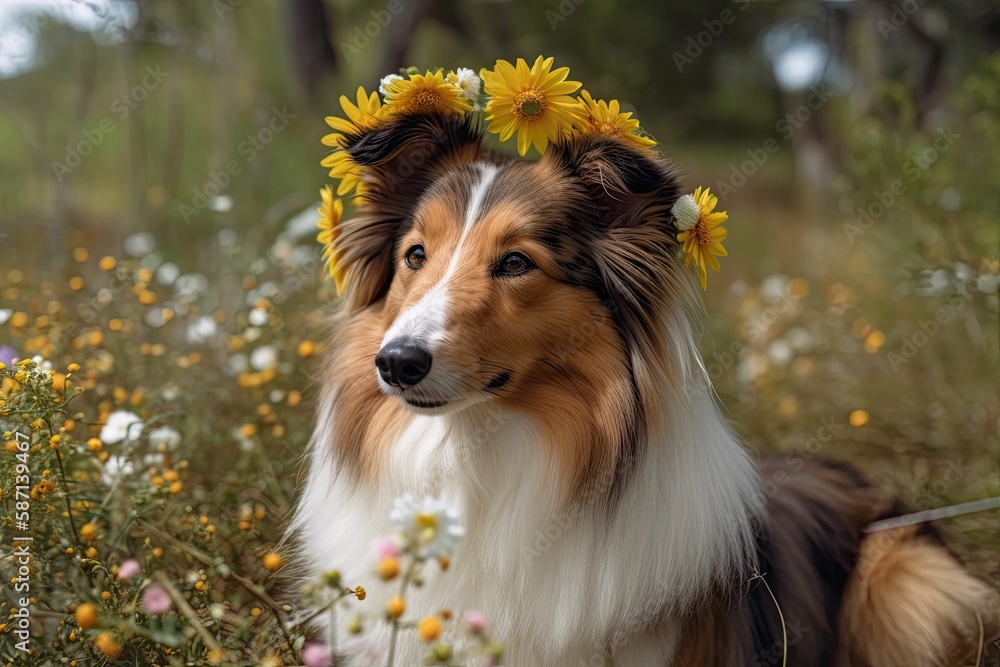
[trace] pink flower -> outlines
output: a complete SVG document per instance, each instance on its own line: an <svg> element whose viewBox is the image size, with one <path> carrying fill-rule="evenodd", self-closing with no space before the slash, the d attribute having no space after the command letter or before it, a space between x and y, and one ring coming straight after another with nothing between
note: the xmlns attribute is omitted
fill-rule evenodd
<svg viewBox="0 0 1000 667"><path fill-rule="evenodd" d="M478 635L484 634L487 630L488 626L488 622L486 616L480 612L476 611L469 611L464 614L464 619L467 626L472 633Z"/></svg>
<svg viewBox="0 0 1000 667"><path fill-rule="evenodd" d="M132 578L141 571L141 567L138 561L134 559L128 559L121 563L118 570L117 577L122 580L128 580Z"/></svg>
<svg viewBox="0 0 1000 667"><path fill-rule="evenodd" d="M375 544L375 551L376 557L380 559L384 557L397 557L401 555L402 551L398 544L388 537L383 536L376 539Z"/></svg>
<svg viewBox="0 0 1000 667"><path fill-rule="evenodd" d="M330 667L332 662L330 649L324 645L316 643L310 643L305 646L302 652L302 657L305 667Z"/></svg>
<svg viewBox="0 0 1000 667"><path fill-rule="evenodd" d="M161 586L153 585L147 588L143 596L142 603L147 613L154 615L162 615L171 610L173 603L168 593Z"/></svg>

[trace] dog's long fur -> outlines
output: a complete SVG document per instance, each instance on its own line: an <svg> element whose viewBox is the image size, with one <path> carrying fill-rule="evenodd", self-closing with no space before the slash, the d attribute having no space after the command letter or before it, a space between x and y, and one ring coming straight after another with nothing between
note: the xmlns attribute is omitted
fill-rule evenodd
<svg viewBox="0 0 1000 667"><path fill-rule="evenodd" d="M553 148L537 163L512 159L487 150L471 121L430 115L405 117L349 140L348 151L364 167L365 203L342 225L334 257L347 272L343 313L324 369L315 432L309 448L308 477L292 527L307 579L337 567L349 584L366 584L370 599L357 605L375 615L399 584L374 584L371 543L387 531L391 500L405 492L442 497L460 510L467 532L447 573L430 567L424 585L408 594L408 617L446 608L481 610L504 648L506 665L732 666L781 664L786 650L788 665L920 666L961 664L1000 617L995 594L965 572L932 533L911 528L863 537L864 525L901 509L847 466L799 460L755 462L734 437L714 401L688 316L698 299L693 282L676 260L677 241L668 213L680 190L670 166L614 137L585 137ZM382 345L399 336L411 339L434 352L430 376L404 391L380 379L373 362ZM355 665L379 665L386 642L384 625L371 625L359 638L337 633ZM511 250L525 253L538 267L515 278L495 273L496 263ZM404 634L397 665L421 664L420 648ZM426 265L408 269L403 256L416 243L426 250ZM778 490L764 495L761 475Z"/></svg>

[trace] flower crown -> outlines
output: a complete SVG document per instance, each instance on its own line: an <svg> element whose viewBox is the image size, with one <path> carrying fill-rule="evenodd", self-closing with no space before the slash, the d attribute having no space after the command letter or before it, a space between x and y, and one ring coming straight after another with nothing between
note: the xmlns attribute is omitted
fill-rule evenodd
<svg viewBox="0 0 1000 667"><path fill-rule="evenodd" d="M345 117L330 116L325 119L334 132L323 137L322 143L334 149L321 163L338 182L336 197L353 196L356 204L362 204L366 186L362 178L364 167L354 161L347 149L349 138L366 133L401 116L432 113L465 116L466 114L483 113L490 133L499 135L500 143L516 138L517 151L523 157L532 145L539 154L544 154L550 144L565 142L586 135L605 135L618 137L641 150L651 150L657 143L642 131L632 112L622 112L619 100L595 100L582 84L568 79L569 67L553 68L553 58L538 57L530 67L522 58L514 64L499 59L491 71L483 68L478 75L473 70L464 68L445 72L442 68L422 73L414 67L381 79L379 89L370 93L360 86L356 94L356 103L346 96L339 97ZM719 272L717 256L727 256L722 244L728 232L720 225L728 219L727 212L714 212L718 200L707 188L680 197L671 210L687 266L693 261L698 269L702 289L706 288L707 266ZM334 196L331 185L322 189L318 240L325 247L324 256L339 293L342 292L344 273L339 268L335 246L344 203Z"/></svg>

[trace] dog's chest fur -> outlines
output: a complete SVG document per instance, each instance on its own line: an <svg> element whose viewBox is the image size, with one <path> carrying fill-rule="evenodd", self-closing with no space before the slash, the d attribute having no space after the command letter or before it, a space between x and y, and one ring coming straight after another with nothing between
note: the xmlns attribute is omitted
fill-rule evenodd
<svg viewBox="0 0 1000 667"><path fill-rule="evenodd" d="M383 584L374 573L373 542L390 531L388 518L393 499L405 492L441 497L460 511L466 532L447 572L430 563L421 586L407 592L407 618L414 619L446 609L483 611L505 647L507 665L613 664L594 661L616 657L616 664L646 664L646 658L671 659L681 624L678 618L716 582L741 575L743 566L751 559L755 471L720 419L708 395L699 395L667 420L623 496L612 507L603 488L575 494L552 480L561 479L532 419L488 404L448 417L414 417L396 438L379 479L366 483L338 473L328 444L337 410L331 391L311 447L309 479L295 522L311 579L333 568L342 571L346 586L365 585L369 598L351 606L376 619L388 598L399 593L399 580ZM369 622L362 636L345 639L344 627L338 628L339 642L366 665L386 642L385 624ZM420 650L404 640L399 664L414 664ZM341 625L349 620L349 614L339 614Z"/></svg>

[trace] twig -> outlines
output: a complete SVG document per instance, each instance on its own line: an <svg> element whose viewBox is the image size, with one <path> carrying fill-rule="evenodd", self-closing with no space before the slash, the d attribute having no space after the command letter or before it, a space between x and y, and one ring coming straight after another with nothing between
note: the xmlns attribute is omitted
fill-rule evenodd
<svg viewBox="0 0 1000 667"><path fill-rule="evenodd" d="M755 573L750 579L751 581L755 579L760 579L766 588L774 603L778 612L782 627L782 667L787 667L788 650L787 629L784 617L780 606L774 594L763 575L759 573Z"/></svg>
<svg viewBox="0 0 1000 667"><path fill-rule="evenodd" d="M229 576L236 580L272 610L280 630L293 655L297 654L292 641L292 639L284 625L282 618L283 611L278 603L271 598L264 589L246 578L234 572L230 568ZM217 567L217 561L201 551L142 521L141 525L144 529L173 544L190 555L210 566Z"/></svg>
<svg viewBox="0 0 1000 667"><path fill-rule="evenodd" d="M162 571L158 571L152 574L156 580L162 585L174 601L177 607L189 620L210 650L218 651L222 649L213 636L205 627L198 618L196 613L183 597L180 592Z"/></svg>
<svg viewBox="0 0 1000 667"><path fill-rule="evenodd" d="M980 611L977 607L976 613L979 630L979 635L977 651L977 658L976 667L980 667L983 655L984 647L984 640L985 630Z"/></svg>

